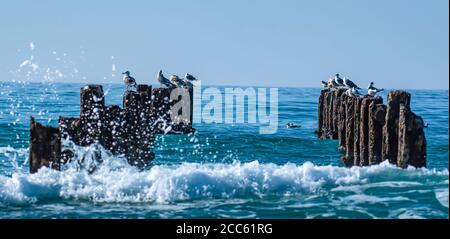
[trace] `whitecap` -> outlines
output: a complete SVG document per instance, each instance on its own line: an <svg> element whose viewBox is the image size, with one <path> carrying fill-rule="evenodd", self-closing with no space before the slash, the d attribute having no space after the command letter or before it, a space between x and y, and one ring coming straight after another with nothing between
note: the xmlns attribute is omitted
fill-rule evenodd
<svg viewBox="0 0 450 239"><path fill-rule="evenodd" d="M301 164L288 163L280 165L255 161L242 163L237 161L231 164L223 163L185 163L170 165L157 165L145 171L140 171L136 168L128 165L125 159L105 154L103 163L92 173L76 164L68 164L63 171L57 171L42 167L37 173L31 175L18 172L13 173L12 177L0 176L0 199L3 204L30 203L44 201L49 198L83 200L99 202L143 202L163 204L191 200L242 198L259 198L274 195L278 197L292 197L298 195L308 196L316 192L354 184L360 184L384 177L388 174L395 173L400 180L414 176L418 180L422 174L427 174L428 169L404 170L385 164L367 167L356 167L348 168L333 166L318 166L308 162ZM413 201L404 197L379 197L364 195L354 195L343 198L346 202L361 203L386 203L392 201ZM96 150L95 146L84 150L77 149L77 157L85 157L94 154L90 150ZM443 174L446 178L448 172L436 171L434 176Z"/></svg>
<svg viewBox="0 0 450 239"><path fill-rule="evenodd" d="M441 189L435 190L435 194L436 198L443 207L449 208L449 192L448 188L444 188L446 189Z"/></svg>

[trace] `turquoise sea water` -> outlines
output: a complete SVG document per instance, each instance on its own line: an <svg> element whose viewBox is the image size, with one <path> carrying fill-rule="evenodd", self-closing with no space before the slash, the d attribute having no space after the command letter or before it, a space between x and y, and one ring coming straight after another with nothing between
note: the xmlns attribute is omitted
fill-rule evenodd
<svg viewBox="0 0 450 239"><path fill-rule="evenodd" d="M448 162L449 150L448 127L448 91L412 90L412 109L430 125L426 130L428 159L428 167L424 169L400 169L386 163L377 166L345 168L340 164L336 140L318 140L314 133L317 117L317 98L321 89L279 88L279 128L276 134L258 135L258 126L245 124L194 124L198 131L195 135L159 135L154 146L156 158L152 167L144 171L129 166L119 157L109 157L93 175L69 166L62 172L44 169L33 175L28 174L29 116L35 116L39 122L55 126L58 116L79 116L79 90L82 84L0 82L0 218L448 218L449 195L448 190L449 183ZM123 89L121 85L105 85L107 104L121 104ZM303 127L296 129L288 129L284 126L288 122L295 122Z"/></svg>

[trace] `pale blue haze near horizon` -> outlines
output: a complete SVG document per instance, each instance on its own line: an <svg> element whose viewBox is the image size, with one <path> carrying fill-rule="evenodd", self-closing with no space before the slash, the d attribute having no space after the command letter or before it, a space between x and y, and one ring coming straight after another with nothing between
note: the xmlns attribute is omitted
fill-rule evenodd
<svg viewBox="0 0 450 239"><path fill-rule="evenodd" d="M209 85L233 85L315 87L320 80L326 80L337 71L363 86L372 81L385 88L395 88L448 89L449 85L449 2L445 0L432 0L330 1L137 1L8 1L2 2L2 13L0 17L1 42L0 47L0 69L3 73L0 81L11 80L18 76L13 74L22 62L32 55L41 68L48 66L60 69L64 76L57 81L88 83L121 83L120 70L130 70L140 83L155 84L155 73L161 68L168 74L182 75L186 72L192 73ZM35 75L30 81L41 81L40 75ZM34 50L30 49L30 41L35 45ZM117 70L112 72L113 63Z"/></svg>

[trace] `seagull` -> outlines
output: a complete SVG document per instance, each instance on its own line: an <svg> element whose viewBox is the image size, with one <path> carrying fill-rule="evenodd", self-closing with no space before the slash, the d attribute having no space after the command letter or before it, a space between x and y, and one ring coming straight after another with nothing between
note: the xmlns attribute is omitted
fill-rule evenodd
<svg viewBox="0 0 450 239"><path fill-rule="evenodd" d="M344 77L344 84L347 88L351 88L362 89L359 87L354 83L350 80L348 78Z"/></svg>
<svg viewBox="0 0 450 239"><path fill-rule="evenodd" d="M339 74L335 74L334 81L336 83L337 87L342 86L344 86L344 82L342 78L340 78Z"/></svg>
<svg viewBox="0 0 450 239"><path fill-rule="evenodd" d="M329 78L328 83L328 87L331 88L337 88L338 85L337 84L334 80L333 78Z"/></svg>
<svg viewBox="0 0 450 239"><path fill-rule="evenodd" d="M171 83L169 79L165 78L163 74L162 75L162 70L159 70L158 74L157 75L157 81L161 83L163 85L169 88L172 87L176 86L175 85Z"/></svg>
<svg viewBox="0 0 450 239"><path fill-rule="evenodd" d="M357 97L361 95L359 91L355 88L348 88L345 92L344 94L350 97Z"/></svg>
<svg viewBox="0 0 450 239"><path fill-rule="evenodd" d="M351 89L347 89L344 93L345 95L351 97L352 96L351 93Z"/></svg>
<svg viewBox="0 0 450 239"><path fill-rule="evenodd" d="M384 90L383 88L379 89L373 86L375 84L372 82L371 81L368 87L367 86L368 91L367 91L369 96L370 96L374 97L377 93L382 91Z"/></svg>
<svg viewBox="0 0 450 239"><path fill-rule="evenodd" d="M189 81L197 81L198 79L188 73L186 73L184 78L188 80Z"/></svg>
<svg viewBox="0 0 450 239"><path fill-rule="evenodd" d="M321 85L325 88L329 88L329 84L326 82L325 81L321 81Z"/></svg>
<svg viewBox="0 0 450 239"><path fill-rule="evenodd" d="M188 80L185 78L183 78L182 81L183 87L192 88L193 87L193 83L192 83Z"/></svg>
<svg viewBox="0 0 450 239"><path fill-rule="evenodd" d="M123 80L126 86L127 86L127 90L128 90L130 86L135 87L135 89L137 84L136 81L133 77L130 76L130 72L128 71L126 71L121 74L125 75L123 76Z"/></svg>
<svg viewBox="0 0 450 239"><path fill-rule="evenodd" d="M182 79L181 79L176 75L171 75L170 80L171 83L177 87L183 87L183 83Z"/></svg>
<svg viewBox="0 0 450 239"><path fill-rule="evenodd" d="M355 88L351 88L351 94L356 97L361 96L361 93Z"/></svg>

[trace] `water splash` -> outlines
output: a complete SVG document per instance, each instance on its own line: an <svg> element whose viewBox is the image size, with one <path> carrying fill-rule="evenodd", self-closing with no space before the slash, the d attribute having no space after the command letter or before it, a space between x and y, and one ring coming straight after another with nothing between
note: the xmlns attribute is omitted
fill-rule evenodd
<svg viewBox="0 0 450 239"><path fill-rule="evenodd" d="M75 200L116 203L152 203L163 204L186 201L213 199L281 197L292 197L298 195L320 194L320 192L332 193L334 188L342 191L342 187L359 187L362 191L366 190L368 184L375 183L381 178L386 182L390 182L393 188L403 187L407 188L416 185L400 184L405 181L419 181L426 186L426 179L433 178L445 181L448 177L448 169L440 171L436 170L407 168L405 171L385 162L377 166L348 168L332 166L318 166L308 162L300 165L289 163L280 165L255 161L243 163L238 161L229 164L219 163L184 163L172 165L156 165L145 171L141 171L134 167L129 165L123 157L114 157L99 146L76 147L76 158L85 162L87 158L95 158L95 152L99 151L102 155L102 162L95 162L96 170L92 171L90 167L80 167L79 161L75 161L64 166L63 171L57 171L46 168L42 168L35 174L30 175L22 172L16 172L10 177L0 176L0 203L4 205L38 203L49 199L56 200ZM359 193L341 198L342 203L363 202L380 203L414 200L402 196L379 198ZM448 191L440 193L440 198L448 198ZM383 188L390 188L388 183L383 183Z"/></svg>

